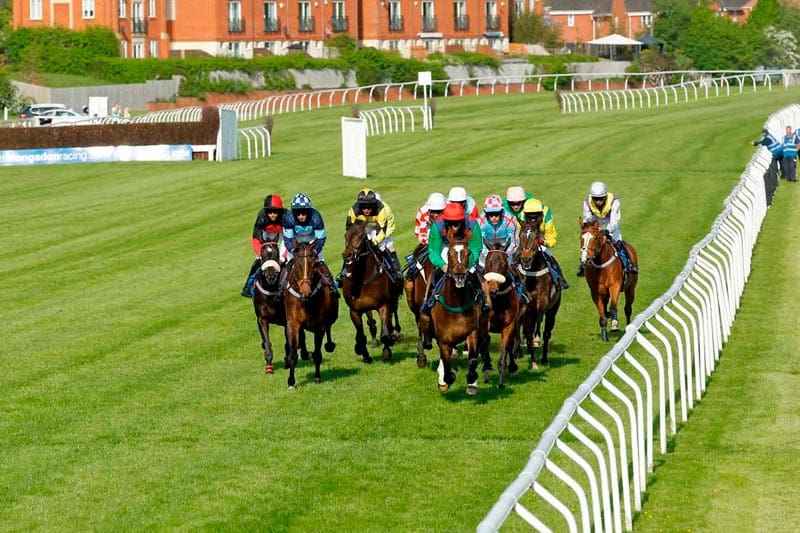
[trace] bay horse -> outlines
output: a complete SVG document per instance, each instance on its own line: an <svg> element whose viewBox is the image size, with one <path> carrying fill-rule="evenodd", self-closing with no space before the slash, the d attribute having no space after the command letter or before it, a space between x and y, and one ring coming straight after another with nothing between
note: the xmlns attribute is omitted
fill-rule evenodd
<svg viewBox="0 0 800 533"><path fill-rule="evenodd" d="M530 358L532 369L537 369L536 348L541 348L541 356L539 361L543 366L549 363L548 354L551 344L552 333L561 302L561 290L557 288L552 278L545 254L539 243L542 236L538 222L522 224L520 231L520 242L517 254L518 269L523 278L524 287L530 298L523 320L523 333Z"/></svg>
<svg viewBox="0 0 800 533"><path fill-rule="evenodd" d="M265 371L268 375L273 373L273 353L269 330L270 323L286 328L286 317L283 296L280 286L281 267L278 241L279 235L267 235L268 240L263 243L260 253L261 264L260 269L254 283L253 304L262 341L265 363ZM288 344L284 343L284 349L288 349ZM305 349L304 342L300 346Z"/></svg>
<svg viewBox="0 0 800 533"><path fill-rule="evenodd" d="M417 367L422 368L427 367L427 358L424 350L432 348L432 341L428 329L421 326L420 310L425 299L428 284L433 274L434 268L428 256L427 245L418 244L412 255L412 260L417 264L417 271L413 278L404 280L404 290L408 306L414 316L418 331L417 352Z"/></svg>
<svg viewBox="0 0 800 533"><path fill-rule="evenodd" d="M345 248L343 253L344 269L342 284L344 299L350 309L350 316L356 331L355 345L354 349L356 354L362 356L364 363L372 363L367 344L367 339L364 333L363 314L377 309L381 324L380 340L383 345L382 360L389 361L392 357L391 347L398 339L400 326L396 316L401 287L394 282L381 257L380 252L367 236L367 228L360 220L349 225L345 237Z"/></svg>
<svg viewBox="0 0 800 533"><path fill-rule="evenodd" d="M581 222L581 262L584 266L584 274L591 293L591 297L598 311L602 340L608 341L607 323L610 317L611 331L619 331L617 308L619 295L624 292L626 323L630 323L633 303L635 299L635 290L638 280L638 272L625 273L622 261L613 245L603 233L598 221L587 223ZM625 241L625 247L632 262L638 266L638 256L633 246Z"/></svg>
<svg viewBox="0 0 800 533"><path fill-rule="evenodd" d="M467 281L470 249L468 245L472 232L468 229L464 231L464 236L458 237L453 227L447 229L448 250L445 279L430 313L433 335L437 340L440 353L440 360L438 369L439 379L438 384L440 392L447 392L455 380L456 376L451 364L451 358L454 348L460 343L465 341L468 352L467 391L469 395L477 395L478 387L478 343L481 335L488 335L487 317L480 312L479 296Z"/></svg>
<svg viewBox="0 0 800 533"><path fill-rule="evenodd" d="M324 336L328 337L324 348L329 354L336 348L331 339L331 327L338 317L338 299L333 296L331 288L324 284L319 270L314 240L306 241L294 239L294 257L290 264L289 271L286 277L286 286L284 290L284 300L286 315L286 334L289 347L287 360L289 371L288 383L289 389L293 389L296 382L294 374L297 361L297 353L302 337L302 329L314 333L314 346L312 357L315 367L314 383L319 383L321 379L320 368L322 358L321 347Z"/></svg>
<svg viewBox="0 0 800 533"><path fill-rule="evenodd" d="M486 280L491 301L491 308L488 319L488 334L480 339L480 351L484 361L484 382L488 383L488 373L491 368L491 363L489 356L490 333L500 333L500 342L499 375L498 388L504 388L505 373L515 374L518 368L515 360L519 350L519 330L520 318L524 315L525 306L521 304L513 279L509 276L508 242L496 241L486 241L487 251L485 261L484 279Z"/></svg>

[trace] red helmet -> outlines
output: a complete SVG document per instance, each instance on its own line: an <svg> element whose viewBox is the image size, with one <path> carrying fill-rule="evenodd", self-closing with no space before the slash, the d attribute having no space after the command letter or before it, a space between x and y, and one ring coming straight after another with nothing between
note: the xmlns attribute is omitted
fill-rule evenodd
<svg viewBox="0 0 800 533"><path fill-rule="evenodd" d="M267 209L283 209L283 200L281 200L281 197L276 194L268 194L264 200L264 207Z"/></svg>
<svg viewBox="0 0 800 533"><path fill-rule="evenodd" d="M448 221L463 221L465 216L463 206L459 203L449 202L445 207L443 211L442 216L443 220Z"/></svg>

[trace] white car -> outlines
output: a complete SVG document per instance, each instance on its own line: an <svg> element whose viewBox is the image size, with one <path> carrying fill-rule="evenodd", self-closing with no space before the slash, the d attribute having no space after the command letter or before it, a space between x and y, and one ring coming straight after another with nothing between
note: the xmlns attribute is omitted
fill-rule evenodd
<svg viewBox="0 0 800 533"><path fill-rule="evenodd" d="M40 126L50 125L54 126L59 125L89 124L93 123L92 119L88 116L80 113L71 109L52 109L37 116L36 120Z"/></svg>

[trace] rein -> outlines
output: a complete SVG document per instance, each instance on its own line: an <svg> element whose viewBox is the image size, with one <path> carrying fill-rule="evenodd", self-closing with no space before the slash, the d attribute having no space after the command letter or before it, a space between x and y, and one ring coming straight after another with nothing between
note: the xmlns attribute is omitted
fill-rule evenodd
<svg viewBox="0 0 800 533"><path fill-rule="evenodd" d="M375 260L377 264L377 272L367 279L363 280L360 280L362 285L367 285L377 280L385 271L382 260L378 255L365 236L360 246L354 251L349 254L343 254L345 261L345 270L348 270L348 265L352 265L366 257L372 256ZM354 248L348 243L346 248ZM348 272L348 277L352 276L352 272ZM362 251L362 248L366 248L366 251Z"/></svg>
<svg viewBox="0 0 800 533"><path fill-rule="evenodd" d="M601 270L611 265L618 259L619 255L617 251L613 247L610 243L604 241L598 250L597 250L591 258L587 259L586 264L590 265L595 268ZM600 264L596 263L595 259L599 256L601 256L603 249L607 246L611 246L614 251L608 260ZM592 238L595 239L594 235Z"/></svg>

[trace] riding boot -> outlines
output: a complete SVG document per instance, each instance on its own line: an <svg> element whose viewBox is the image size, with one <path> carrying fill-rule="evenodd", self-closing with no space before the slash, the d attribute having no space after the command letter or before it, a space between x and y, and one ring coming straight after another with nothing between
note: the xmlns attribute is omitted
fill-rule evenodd
<svg viewBox="0 0 800 533"><path fill-rule="evenodd" d="M584 277L584 274L585 266L582 262L579 266L577 273L577 277Z"/></svg>
<svg viewBox="0 0 800 533"><path fill-rule="evenodd" d="M245 284L240 292L241 296L248 298L252 298L254 294L254 282L258 274L258 270L261 264L260 259L256 259L251 267Z"/></svg>
<svg viewBox="0 0 800 533"><path fill-rule="evenodd" d="M512 266L509 269L508 275L510 276L513 281L514 287L519 297L521 305L526 305L530 303L531 299L523 281L519 278L518 270Z"/></svg>
<svg viewBox="0 0 800 533"><path fill-rule="evenodd" d="M569 288L569 285L566 280L561 270L560 266L554 257L550 256L549 261L554 282L556 286L559 290L563 290Z"/></svg>
<svg viewBox="0 0 800 533"><path fill-rule="evenodd" d="M416 261L413 253L409 254L405 257L407 264L405 275L405 280L409 281L413 281L416 275L418 270Z"/></svg>
<svg viewBox="0 0 800 533"><path fill-rule="evenodd" d="M403 280L402 266L400 264L396 251L391 251L387 250L386 253L389 259L391 267L391 276L394 282L400 284Z"/></svg>
<svg viewBox="0 0 800 533"><path fill-rule="evenodd" d="M342 268L338 275L336 276L334 286L340 289L343 285L343 279L345 275L345 268L344 263L342 267Z"/></svg>
<svg viewBox="0 0 800 533"><path fill-rule="evenodd" d="M634 265L629 256L626 248L623 241L619 241L615 242L615 246L623 263L624 271L630 273L638 273L638 268Z"/></svg>
<svg viewBox="0 0 800 533"><path fill-rule="evenodd" d="M339 298L340 296L337 285L328 266L324 261L320 261L317 268L321 275L323 280L323 283L329 287L331 294L334 298Z"/></svg>
<svg viewBox="0 0 800 533"><path fill-rule="evenodd" d="M420 312L425 315L429 316L436 299L438 289L438 285L443 274L442 270L437 268L432 274L432 278L429 283L425 299L420 309Z"/></svg>

